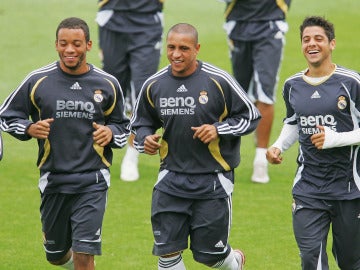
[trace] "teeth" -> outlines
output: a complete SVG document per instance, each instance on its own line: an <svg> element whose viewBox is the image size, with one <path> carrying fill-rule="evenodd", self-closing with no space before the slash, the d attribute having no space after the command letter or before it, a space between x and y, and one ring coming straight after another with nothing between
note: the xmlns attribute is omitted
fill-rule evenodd
<svg viewBox="0 0 360 270"><path fill-rule="evenodd" d="M316 50L310 50L312 51L307 52L311 54L319 52Z"/></svg>

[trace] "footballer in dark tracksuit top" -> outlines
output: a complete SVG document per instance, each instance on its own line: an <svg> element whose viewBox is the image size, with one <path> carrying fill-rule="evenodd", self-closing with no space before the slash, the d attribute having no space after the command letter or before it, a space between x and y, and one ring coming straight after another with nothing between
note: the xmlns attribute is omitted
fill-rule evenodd
<svg viewBox="0 0 360 270"><path fill-rule="evenodd" d="M52 193L77 193L101 190L106 190L110 183L108 168L112 161L112 148L120 148L126 145L129 132L126 127L129 121L124 112L121 88L117 79L92 65L87 73L80 75L72 75L64 73L60 68L57 61L30 73L21 84L4 102L0 108L1 129L20 140L28 140L32 138L26 133L28 127L39 120L49 118L54 118L48 140L38 140L39 150L37 164L40 170L41 176L39 184L40 191L47 194ZM92 122L108 126L112 130L113 140L109 145L102 147L94 144L92 134L94 130Z"/></svg>
<svg viewBox="0 0 360 270"><path fill-rule="evenodd" d="M65 256L70 248L75 252L97 255L101 255L101 242L102 222L107 200L107 191L110 184L110 174L109 167L112 162L112 148L121 148L126 144L129 131L126 127L130 121L125 114L123 97L120 85L114 77L88 63L89 71L80 75L71 75L62 71L57 61L30 73L21 84L4 102L0 108L0 128L21 140L28 140L32 138L27 134L27 130L32 124L45 119L54 119L47 139L38 139L38 159L37 164L40 171L39 187L41 194L41 204L40 209L44 242L44 247L48 261L56 261ZM104 125L112 130L112 141L103 147L94 142L94 122L100 125Z"/></svg>
<svg viewBox="0 0 360 270"><path fill-rule="evenodd" d="M292 138L285 148L281 139L277 139L273 146L284 151L297 139L299 143L299 154L297 158L298 167L295 177L292 193L294 198L293 211L293 222L294 232L302 257L303 269L317 269L321 265L323 269L328 269L328 263L326 239L332 223L333 247L333 253L341 269L360 269L360 140L360 78L359 73L337 65L331 75L312 82L310 77L305 76L307 70L298 73L285 80L283 95L287 111L282 132ZM310 139L313 134L320 133L319 126L324 126L329 139L325 139L323 149L317 149ZM350 131L348 135L340 137L336 135L345 134Z"/></svg>
<svg viewBox="0 0 360 270"><path fill-rule="evenodd" d="M92 47L89 27L85 21L76 17L70 17L62 20L57 27L55 45L60 60L30 72L17 88L8 96L0 107L0 128L20 140L38 139L38 157L37 164L40 171L39 187L41 195L40 211L43 236L43 244L47 260L51 265L59 265L67 269L82 268L94 269L94 255L101 255L103 218L106 210L108 188L110 184L110 173L109 168L112 162L112 148L121 148L126 144L129 133L127 126L129 122L124 109L124 99L119 82L115 77L86 62L86 54Z"/></svg>
<svg viewBox="0 0 360 270"><path fill-rule="evenodd" d="M211 219L221 220L226 223L231 215L231 196L234 184L234 170L240 163L240 144L242 136L254 131L260 118L259 112L236 81L227 73L207 63L198 61L197 71L186 77L175 77L172 73L170 65L162 69L147 80L144 84L139 96L130 122L132 131L136 134L134 144L139 152L144 152L144 141L146 136L153 134L159 129L163 130L161 139L160 156L161 160L159 176L154 188L153 200L157 198L158 194L168 194L181 200L190 201L208 200L213 202L214 211L210 213L207 208L207 215L212 215ZM228 239L230 224L222 224L220 227L225 228L220 232L216 232L209 237L204 235L198 235L192 238L191 248L197 261L206 262L217 256L226 257L231 249L228 243ZM158 234L158 225L167 227L174 231L181 231L182 221L172 223L158 224L157 215L159 211L153 202L152 213L152 218L155 241L153 253L159 256L186 249L187 245L187 236L182 240L166 243L167 236L166 230ZM194 132L191 128L199 126L205 124L210 124L216 126L219 138L207 144L193 138ZM170 208L169 212L184 211L183 209L176 209ZM194 221L191 227L203 226ZM201 247L212 247L206 253ZM217 199L223 199L221 204L214 203ZM198 234L203 230L197 230Z"/></svg>
<svg viewBox="0 0 360 270"><path fill-rule="evenodd" d="M160 151L161 157L161 169L179 172L185 172L193 174L223 172L232 170L240 164L240 146L241 136L252 132L260 119L260 115L241 88L232 78L223 71L207 63L199 62L198 70L189 77L179 78L172 75L169 67L163 69L147 80L142 89L131 123L132 128L136 131L136 148L143 153L143 143L146 136L154 133L158 128L163 128L162 142L163 146ZM197 140L193 140L193 132L190 128L207 123L215 125L221 139L208 146Z"/></svg>

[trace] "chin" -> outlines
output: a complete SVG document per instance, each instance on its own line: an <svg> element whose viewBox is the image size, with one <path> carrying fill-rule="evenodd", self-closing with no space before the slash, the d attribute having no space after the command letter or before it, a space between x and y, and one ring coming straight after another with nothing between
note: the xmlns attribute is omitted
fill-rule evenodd
<svg viewBox="0 0 360 270"><path fill-rule="evenodd" d="M74 64L70 65L69 64L65 64L65 67L71 70L75 70L80 66L78 64Z"/></svg>

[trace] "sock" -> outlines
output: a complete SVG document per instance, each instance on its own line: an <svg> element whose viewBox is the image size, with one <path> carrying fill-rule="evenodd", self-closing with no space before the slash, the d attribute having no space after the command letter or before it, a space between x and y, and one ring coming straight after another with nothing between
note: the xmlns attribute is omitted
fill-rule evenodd
<svg viewBox="0 0 360 270"><path fill-rule="evenodd" d="M225 259L218 262L214 265L213 264L212 268L216 268L222 270L237 270L239 267L238 263L234 255L234 251L232 249L231 251L227 257Z"/></svg>
<svg viewBox="0 0 360 270"><path fill-rule="evenodd" d="M163 257L159 257L158 264L158 270L186 270L181 254L178 255L173 257L169 257L165 258Z"/></svg>
<svg viewBox="0 0 360 270"><path fill-rule="evenodd" d="M138 156L139 156L139 152L132 146L128 145L127 149L126 154L127 155L131 157L131 159L136 160L137 160Z"/></svg>
<svg viewBox="0 0 360 270"><path fill-rule="evenodd" d="M257 147L256 150L255 156L255 160L260 161L266 163L267 163L266 156L267 148L261 148Z"/></svg>
<svg viewBox="0 0 360 270"><path fill-rule="evenodd" d="M70 258L65 264L59 266L63 268L65 269L72 270L76 269L74 268L73 257L73 253Z"/></svg>

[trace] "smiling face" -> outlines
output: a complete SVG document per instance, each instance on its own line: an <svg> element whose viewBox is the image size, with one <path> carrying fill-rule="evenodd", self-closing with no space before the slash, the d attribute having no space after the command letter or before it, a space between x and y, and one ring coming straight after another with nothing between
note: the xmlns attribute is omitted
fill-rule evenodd
<svg viewBox="0 0 360 270"><path fill-rule="evenodd" d="M173 75L179 77L185 77L190 75L196 71L197 65L197 55L200 49L200 45L197 41L195 35L188 33L182 33L174 31L170 31L167 37L167 57L171 65Z"/></svg>
<svg viewBox="0 0 360 270"><path fill-rule="evenodd" d="M91 41L86 41L85 34L83 30L79 28L73 29L65 28L61 28L57 34L57 39L55 43L56 49L58 53L60 60L60 66L63 71L67 73L75 75L82 74L88 71L88 67L86 61L86 53L91 49L92 43Z"/></svg>
<svg viewBox="0 0 360 270"><path fill-rule="evenodd" d="M301 40L302 44L302 51L307 61L309 66L317 68L331 64L331 56L332 52L335 48L335 39L329 40L325 32L324 28L317 26L306 26L303 31Z"/></svg>

